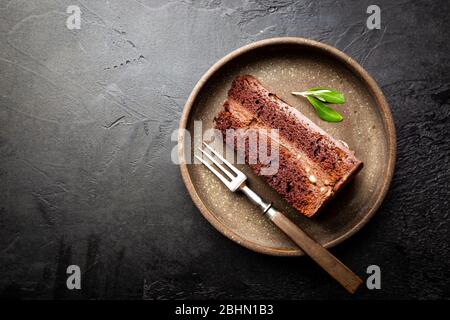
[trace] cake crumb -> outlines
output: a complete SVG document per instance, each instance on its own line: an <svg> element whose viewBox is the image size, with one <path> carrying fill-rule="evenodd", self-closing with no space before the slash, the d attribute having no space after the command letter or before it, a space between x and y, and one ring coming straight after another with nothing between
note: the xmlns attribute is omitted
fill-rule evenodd
<svg viewBox="0 0 450 320"><path fill-rule="evenodd" d="M345 147L349 149L349 145L344 141L343 140L339 140Z"/></svg>

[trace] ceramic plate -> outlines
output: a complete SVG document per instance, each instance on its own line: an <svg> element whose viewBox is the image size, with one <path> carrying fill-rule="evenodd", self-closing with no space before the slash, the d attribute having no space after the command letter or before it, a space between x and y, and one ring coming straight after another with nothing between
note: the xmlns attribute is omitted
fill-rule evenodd
<svg viewBox="0 0 450 320"><path fill-rule="evenodd" d="M389 107L379 87L364 69L352 59L337 49L319 42L301 38L274 38L253 43L232 52L212 66L197 84L186 103L179 127L193 132L194 121L201 121L203 131L214 127L213 119L221 108L234 76L250 74L292 106L296 108L335 138L345 141L364 164L362 171L314 218L303 217L290 206L260 178L255 176L245 165L239 167L248 175L248 185L261 195L266 201L271 202L314 238L327 248L343 241L360 229L374 214L385 196L393 174L396 150L395 128ZM243 195L230 192L221 182L202 165L192 164L181 164L182 178L195 204L206 219L220 232L237 243L258 252L274 255L303 255L302 251L283 234ZM290 91L301 91L312 87L324 87L336 89L344 93L347 103L336 107L345 117L342 123L328 123L318 118L313 109L304 99L290 95ZM179 139L182 145L186 137L182 133Z"/></svg>

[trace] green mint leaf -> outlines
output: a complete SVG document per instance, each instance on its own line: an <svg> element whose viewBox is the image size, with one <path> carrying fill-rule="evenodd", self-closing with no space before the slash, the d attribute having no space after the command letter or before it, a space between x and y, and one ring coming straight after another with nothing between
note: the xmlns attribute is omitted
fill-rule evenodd
<svg viewBox="0 0 450 320"><path fill-rule="evenodd" d="M335 110L329 107L321 101L309 95L306 95L307 100L309 101L316 111L319 117L323 120L330 122L339 122L343 120L343 119L342 115Z"/></svg>
<svg viewBox="0 0 450 320"><path fill-rule="evenodd" d="M345 102L345 100L344 95L336 90L324 88L312 88L308 90L303 92L292 92L292 94L296 95L300 95L305 97L310 96L312 96L318 99L323 102L331 103L336 104L341 104Z"/></svg>
<svg viewBox="0 0 450 320"><path fill-rule="evenodd" d="M306 91L309 92L315 97L324 102L326 102L336 104L342 104L345 102L345 98L343 94L336 90L329 89L323 88L312 88Z"/></svg>

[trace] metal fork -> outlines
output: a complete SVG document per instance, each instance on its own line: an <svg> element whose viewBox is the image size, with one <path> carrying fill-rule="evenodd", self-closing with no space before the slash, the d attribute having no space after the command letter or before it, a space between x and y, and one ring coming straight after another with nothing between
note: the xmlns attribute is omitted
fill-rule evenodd
<svg viewBox="0 0 450 320"><path fill-rule="evenodd" d="M349 293L354 293L363 281L340 261L321 245L314 240L295 224L280 212L273 208L271 203L267 203L263 199L247 186L245 182L247 179L246 175L235 167L210 146L204 142L205 147L212 152L213 156L206 152L203 148L198 148L205 157L211 161L219 170L199 156L194 156L222 181L232 192L239 191L243 192L252 202L260 207L264 215L266 216L278 227L297 245L318 264L344 287ZM219 163L218 158L223 164Z"/></svg>

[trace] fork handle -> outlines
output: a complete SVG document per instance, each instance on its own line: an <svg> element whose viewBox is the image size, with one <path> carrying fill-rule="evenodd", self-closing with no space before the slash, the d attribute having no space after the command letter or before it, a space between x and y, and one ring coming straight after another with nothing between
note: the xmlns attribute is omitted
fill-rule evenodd
<svg viewBox="0 0 450 320"><path fill-rule="evenodd" d="M343 286L349 293L354 293L362 283L362 280L346 266L320 244L314 240L283 214L271 207L267 210L266 214L274 224L278 227L293 241L309 256L325 270L329 274Z"/></svg>

